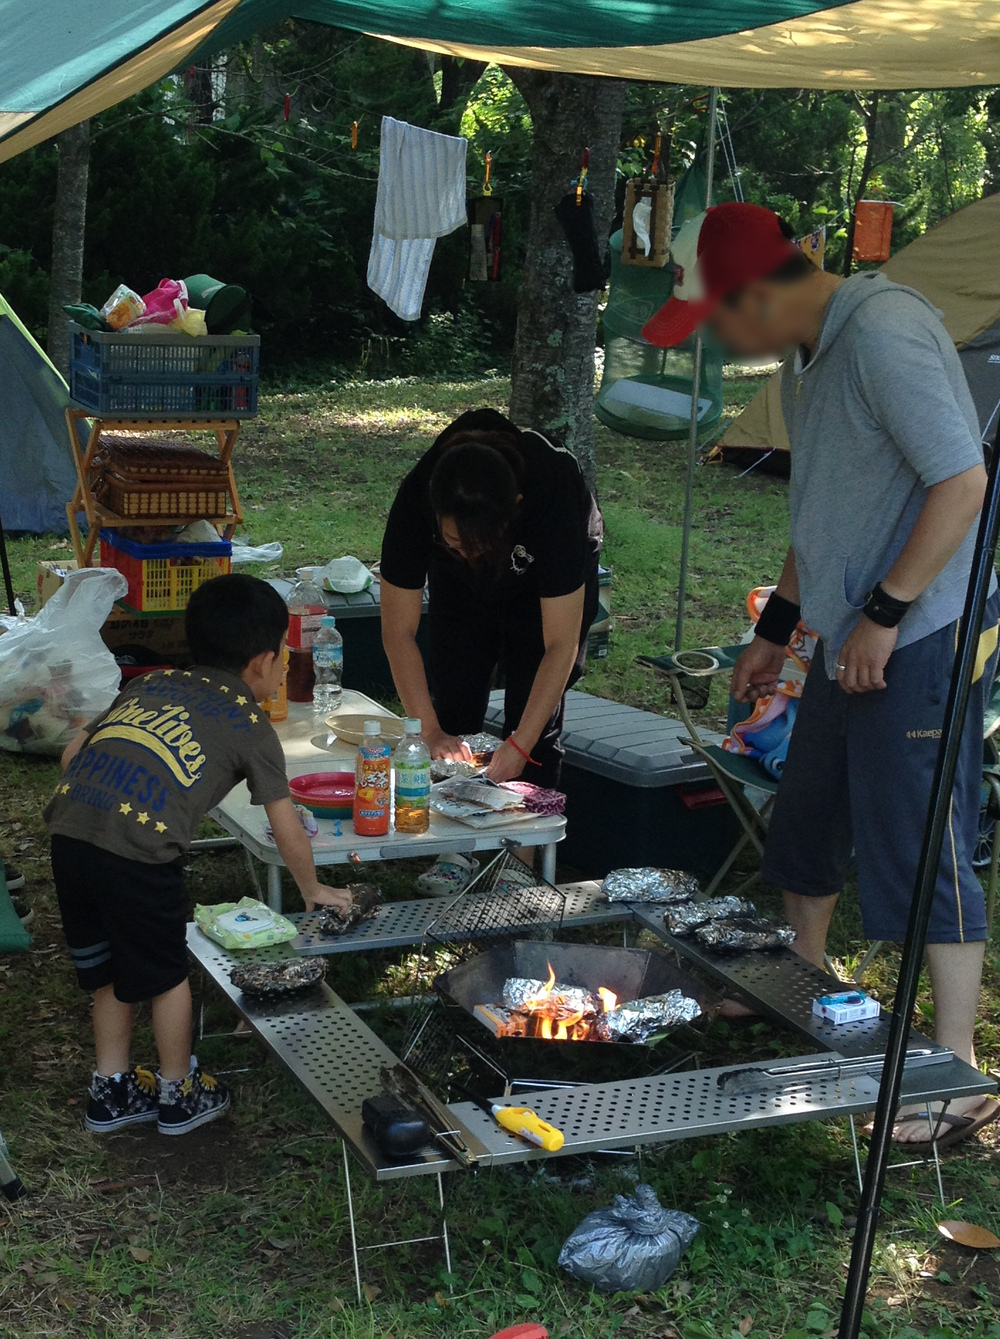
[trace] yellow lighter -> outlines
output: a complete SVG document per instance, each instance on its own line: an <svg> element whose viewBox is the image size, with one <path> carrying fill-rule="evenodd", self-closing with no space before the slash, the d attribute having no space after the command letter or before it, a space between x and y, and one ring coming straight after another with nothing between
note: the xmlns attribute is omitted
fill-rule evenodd
<svg viewBox="0 0 1000 1339"><path fill-rule="evenodd" d="M560 1130L540 1118L535 1112L528 1108L493 1105L491 1109L495 1118L504 1129L528 1142L549 1152L558 1152L564 1145L564 1135Z"/></svg>

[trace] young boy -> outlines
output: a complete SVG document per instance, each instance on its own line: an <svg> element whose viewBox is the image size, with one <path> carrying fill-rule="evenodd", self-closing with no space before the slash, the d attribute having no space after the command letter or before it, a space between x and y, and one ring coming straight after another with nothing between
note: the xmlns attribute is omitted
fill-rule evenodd
<svg viewBox="0 0 1000 1339"><path fill-rule="evenodd" d="M180 1135L220 1116L229 1105L229 1093L191 1057L192 1022L186 944L187 900L183 884L183 860L203 817L240 781L246 779L252 801L265 807L278 849L310 910L318 904L348 906L350 894L318 884L310 845L290 800L283 752L266 714L257 704L279 689L288 612L280 596L265 582L246 575L214 578L193 593L186 614L186 631L194 668L148 673L122 692L106 713L89 724L62 754L63 775L44 814L51 836L53 871L64 931L81 987L92 993L96 1062L86 1117L86 1127L97 1134L156 1119L161 1134ZM160 1075L130 1063L134 1004L150 1000Z"/></svg>

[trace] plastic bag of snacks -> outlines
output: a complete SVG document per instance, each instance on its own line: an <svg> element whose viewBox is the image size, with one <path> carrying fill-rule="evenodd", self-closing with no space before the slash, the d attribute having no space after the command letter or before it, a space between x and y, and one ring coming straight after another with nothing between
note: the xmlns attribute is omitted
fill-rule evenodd
<svg viewBox="0 0 1000 1339"><path fill-rule="evenodd" d="M254 949L286 942L294 938L298 932L296 926L289 920L254 898L244 897L239 902L195 906L194 920L205 935L229 950Z"/></svg>
<svg viewBox="0 0 1000 1339"><path fill-rule="evenodd" d="M116 600L127 594L127 581L121 573L111 569L90 568L67 573L65 581L34 618L18 618L0 637L0 750L58 756L81 728L108 709L118 694L121 672L113 655L101 640L100 631Z"/></svg>

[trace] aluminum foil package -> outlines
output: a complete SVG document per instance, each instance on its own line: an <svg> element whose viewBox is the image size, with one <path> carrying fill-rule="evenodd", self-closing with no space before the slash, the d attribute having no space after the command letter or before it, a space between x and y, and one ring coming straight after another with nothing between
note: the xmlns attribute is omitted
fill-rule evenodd
<svg viewBox="0 0 1000 1339"><path fill-rule="evenodd" d="M768 920L748 917L734 917L708 923L694 930L694 935L704 946L720 952L738 952L767 950L791 946L796 934L789 926L784 926Z"/></svg>
<svg viewBox="0 0 1000 1339"><path fill-rule="evenodd" d="M377 916L382 902L381 890L375 884L358 884L351 888L352 904L346 913L342 913L335 907L324 907L319 920L319 931L322 936L339 936L355 928L362 923Z"/></svg>
<svg viewBox="0 0 1000 1339"><path fill-rule="evenodd" d="M461 736L462 741L468 748L476 764L482 766L488 761L503 742L499 737L485 731Z"/></svg>
<svg viewBox="0 0 1000 1339"><path fill-rule="evenodd" d="M675 870L641 867L615 870L606 876L602 885L602 892L608 902L644 902L670 904L686 902L697 896L700 891L699 883L693 874Z"/></svg>
<svg viewBox="0 0 1000 1339"><path fill-rule="evenodd" d="M601 1016L597 1028L599 1038L604 1041L643 1043L654 1034L696 1021L703 1012L697 1001L674 989L660 995L647 997L622 1003L615 1009Z"/></svg>
<svg viewBox="0 0 1000 1339"><path fill-rule="evenodd" d="M502 1003L507 1010L524 1010L530 1001L537 1000L546 994L546 983L538 979L526 978L508 978L503 988ZM547 998L553 1009L563 1009L574 1011L583 1010L585 1014L596 1013L599 1007L598 1001L585 988L568 986L556 983Z"/></svg>
<svg viewBox="0 0 1000 1339"><path fill-rule="evenodd" d="M668 907L664 912L664 926L672 934L679 936L690 935L699 927L714 921L736 917L756 917L756 909L752 902L732 896L725 896Z"/></svg>

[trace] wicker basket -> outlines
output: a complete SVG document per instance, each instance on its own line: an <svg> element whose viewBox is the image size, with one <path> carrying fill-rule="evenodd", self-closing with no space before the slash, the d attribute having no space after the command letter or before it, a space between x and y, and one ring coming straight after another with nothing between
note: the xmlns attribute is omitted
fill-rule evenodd
<svg viewBox="0 0 1000 1339"><path fill-rule="evenodd" d="M228 469L219 458L170 440L109 434L102 437L93 461L94 469L100 471L95 490L98 500L116 514L125 518L221 518L227 514L229 501Z"/></svg>

